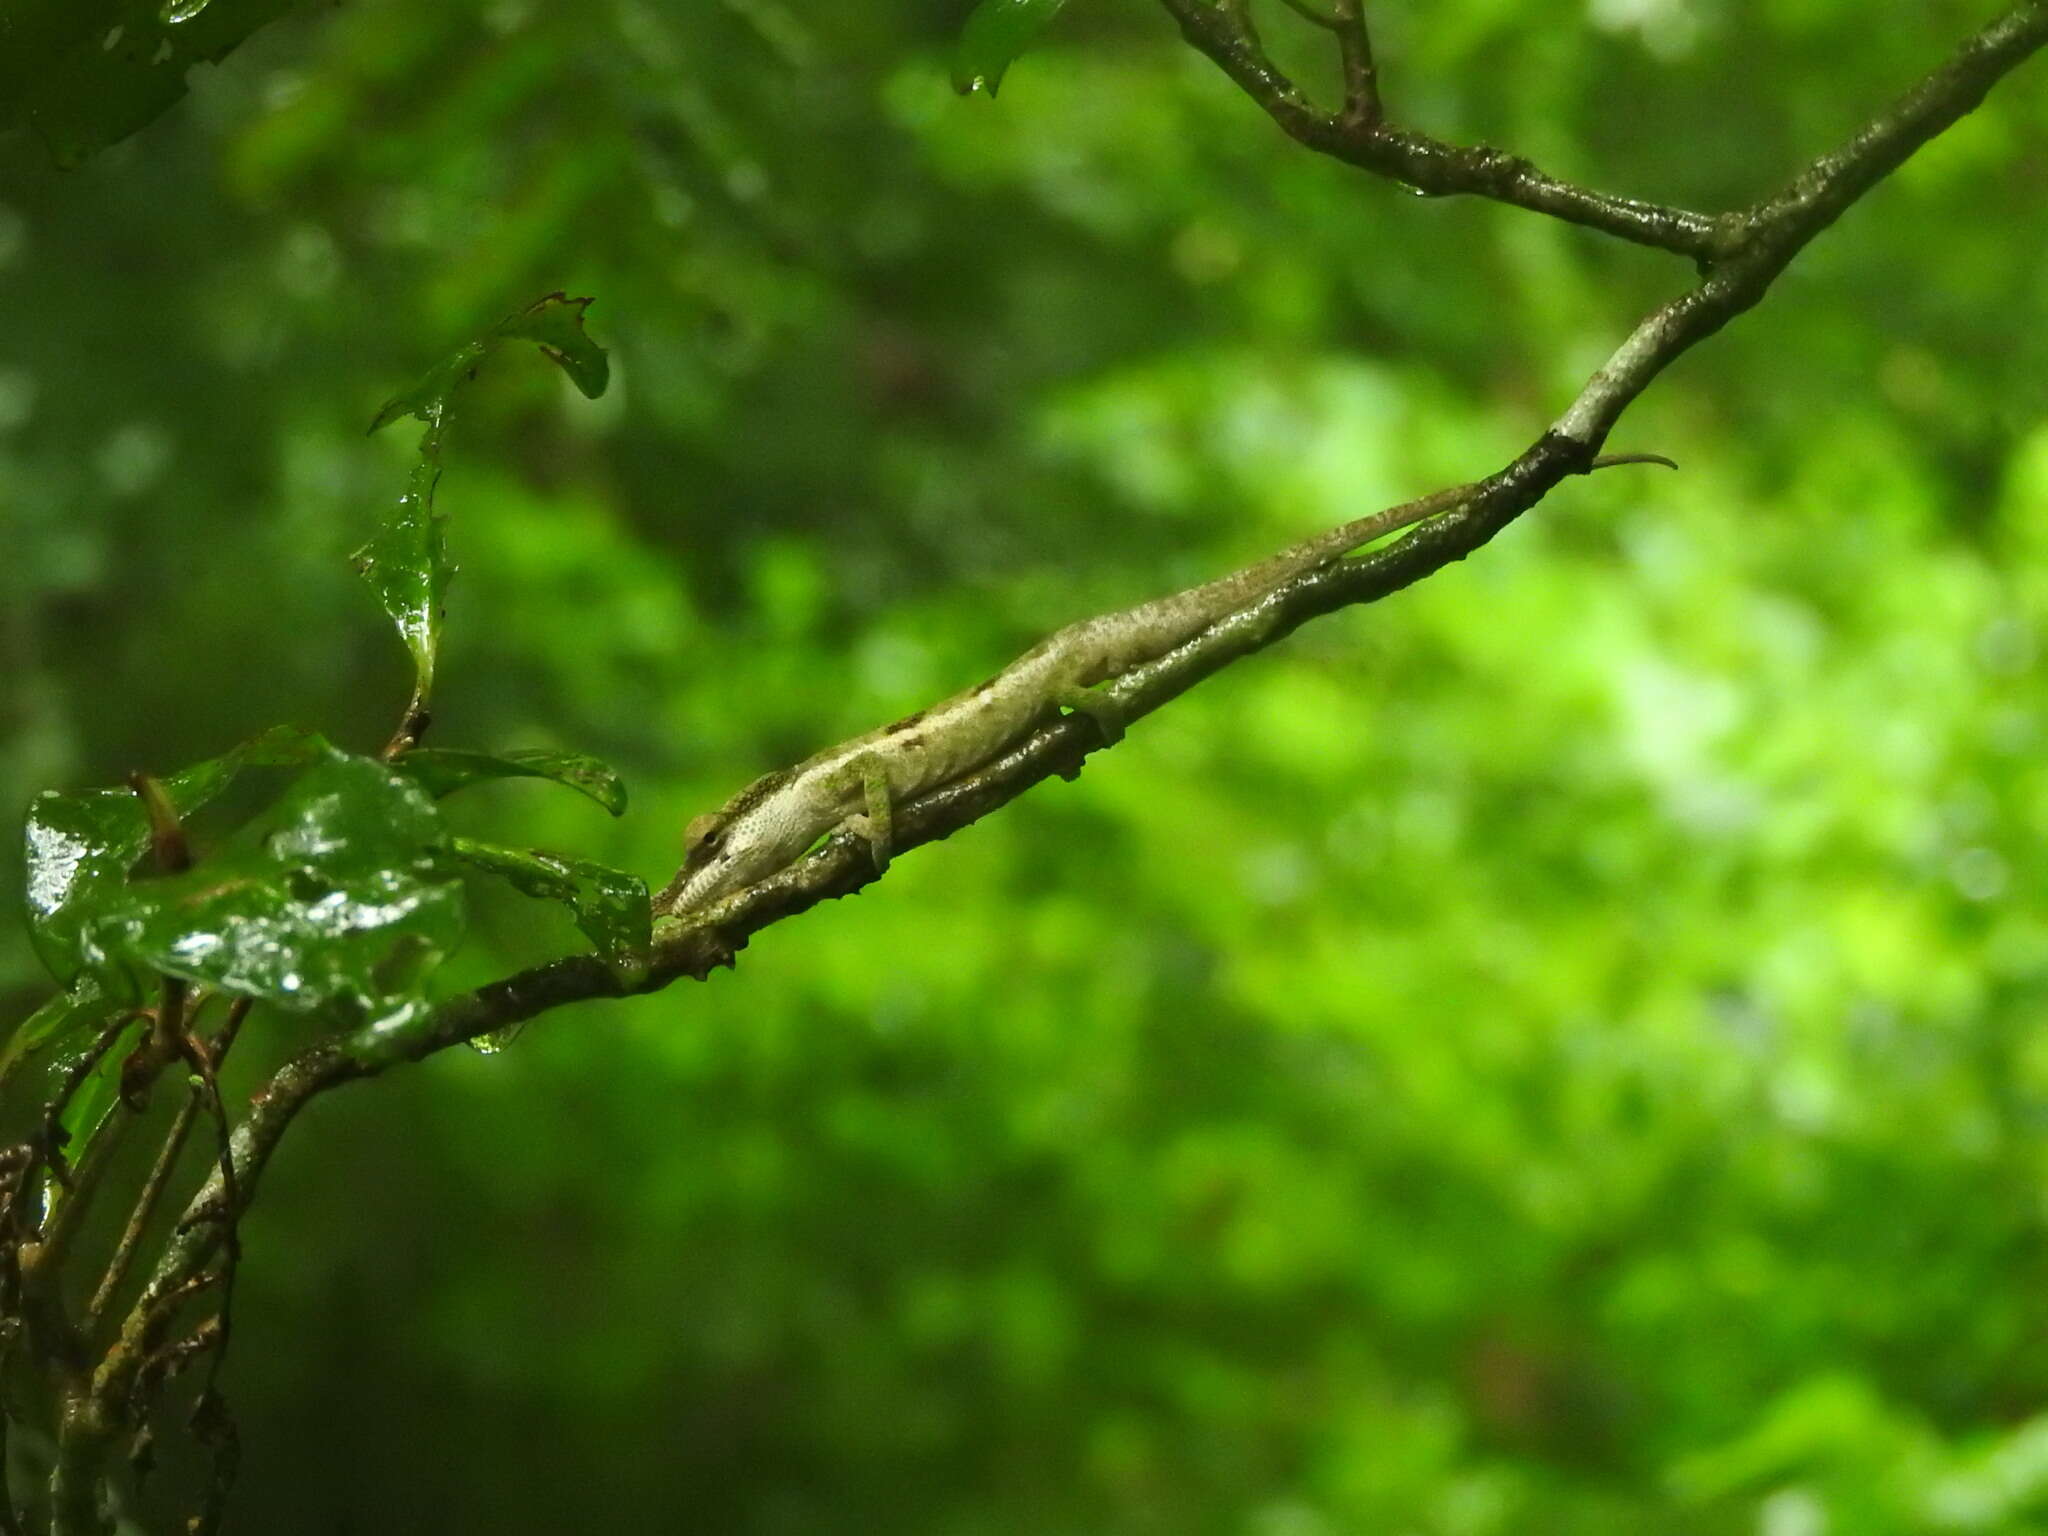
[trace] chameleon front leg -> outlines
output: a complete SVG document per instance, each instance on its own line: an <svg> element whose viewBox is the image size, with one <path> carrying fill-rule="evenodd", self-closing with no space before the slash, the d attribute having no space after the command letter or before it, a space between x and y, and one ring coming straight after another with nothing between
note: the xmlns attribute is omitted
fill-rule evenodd
<svg viewBox="0 0 2048 1536"><path fill-rule="evenodd" d="M1126 717L1123 708L1098 689L1069 684L1054 691L1055 702L1067 710L1087 716L1096 725L1105 746L1114 746L1124 735Z"/></svg>
<svg viewBox="0 0 2048 1536"><path fill-rule="evenodd" d="M886 770L880 758L870 753L850 762L844 771L848 789L857 785L861 791L865 810L847 818L846 827L867 841L876 874L885 873L890 863L893 840L893 803Z"/></svg>

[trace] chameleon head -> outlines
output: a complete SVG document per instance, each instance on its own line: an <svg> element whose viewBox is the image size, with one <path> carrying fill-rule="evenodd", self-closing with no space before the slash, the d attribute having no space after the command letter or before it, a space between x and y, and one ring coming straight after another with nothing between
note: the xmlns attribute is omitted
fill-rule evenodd
<svg viewBox="0 0 2048 1536"><path fill-rule="evenodd" d="M735 843L728 836L733 818L723 811L699 815L687 825L684 841L684 860L677 884L674 911L700 905L745 883L744 874L738 871Z"/></svg>
<svg viewBox="0 0 2048 1536"><path fill-rule="evenodd" d="M686 874L702 867L721 852L723 834L731 818L722 812L713 812L700 815L692 819L685 830L684 844L685 862L683 867Z"/></svg>
<svg viewBox="0 0 2048 1536"><path fill-rule="evenodd" d="M736 812L732 807L698 816L686 827L684 860L669 908L674 914L703 906L765 878L787 865L802 848L789 849L779 822L763 813L761 806L754 803Z"/></svg>

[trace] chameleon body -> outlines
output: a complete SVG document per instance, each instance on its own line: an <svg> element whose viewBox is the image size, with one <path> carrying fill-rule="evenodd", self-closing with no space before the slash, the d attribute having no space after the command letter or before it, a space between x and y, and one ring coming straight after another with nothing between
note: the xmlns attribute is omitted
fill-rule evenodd
<svg viewBox="0 0 2048 1536"><path fill-rule="evenodd" d="M1304 540L1263 561L1218 579L1123 610L1079 621L1043 639L993 678L901 720L828 748L792 768L773 771L742 789L718 811L690 823L683 869L655 901L657 913L681 914L704 906L789 866L829 831L851 823L868 837L878 868L887 864L891 807L961 777L991 760L1059 704L1090 714L1112 741L1122 728L1106 700L1091 699L1086 690L1161 655L1298 576L1385 534L1438 515L1471 499L1477 488L1468 484L1388 508Z"/></svg>

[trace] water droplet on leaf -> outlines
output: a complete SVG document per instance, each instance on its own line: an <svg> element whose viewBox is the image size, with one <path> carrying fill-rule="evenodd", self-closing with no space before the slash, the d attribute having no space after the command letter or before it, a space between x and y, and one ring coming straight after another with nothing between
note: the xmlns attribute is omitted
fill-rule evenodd
<svg viewBox="0 0 2048 1536"><path fill-rule="evenodd" d="M168 24L177 24L191 20L205 10L211 0L166 0L161 13L162 20Z"/></svg>

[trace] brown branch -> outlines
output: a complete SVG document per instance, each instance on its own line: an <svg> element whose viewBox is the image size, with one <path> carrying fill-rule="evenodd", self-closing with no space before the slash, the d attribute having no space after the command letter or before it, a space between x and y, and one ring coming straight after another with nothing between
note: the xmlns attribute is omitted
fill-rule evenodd
<svg viewBox="0 0 2048 1536"><path fill-rule="evenodd" d="M1373 46L1363 8L1364 0L1338 0L1336 32L1346 96L1344 119L1347 129L1354 131L1377 129L1384 117Z"/></svg>
<svg viewBox="0 0 2048 1536"><path fill-rule="evenodd" d="M210 1084L212 1099L209 1110L219 1114L217 1076L253 1005L247 997L233 1000L219 1029L199 1052L212 1066L206 1081L188 1090L133 1207L115 1251L87 1308L84 1325L88 1333L96 1332L127 1275L149 1223L165 1191ZM233 1171L226 1159L227 1130L222 1127L220 1163L225 1180Z"/></svg>
<svg viewBox="0 0 2048 1536"><path fill-rule="evenodd" d="M1311 149L1431 196L1475 195L1607 233L1630 242L1689 256L1704 265L1718 258L1724 247L1723 220L1689 210L1595 191L1552 177L1524 158L1486 146L1459 146L1385 122L1379 107L1379 85L1361 11L1351 18L1361 0L1339 0L1344 13L1316 21L1337 33L1346 76L1347 101L1342 113L1325 113L1272 62L1254 32L1232 10L1201 0L1161 0L1189 43L1212 60L1290 136Z"/></svg>
<svg viewBox="0 0 2048 1536"><path fill-rule="evenodd" d="M1981 104L1992 87L2041 47L2048 32L2048 0L2023 0L1965 42L1947 62L1931 72L1835 152L1822 156L1793 179L1784 191L1752 212L1752 219L1818 232L1930 141Z"/></svg>
<svg viewBox="0 0 2048 1536"><path fill-rule="evenodd" d="M1728 228L1725 259L1696 288L1665 305L1644 320L1582 392L1555 430L1597 450L1626 408L1671 361L1759 302L1791 260L1845 211L1927 143L1977 107L1998 82L2048 43L2048 0L2023 0L1961 45L1955 54L1863 127L1846 145L1815 160L1781 191L1734 219Z"/></svg>
<svg viewBox="0 0 2048 1536"><path fill-rule="evenodd" d="M83 1325L88 1334L95 1332L127 1275L148 1224L166 1190L177 1161L197 1115L199 1103L197 1091L190 1092L175 1117L121 1235L115 1251L87 1307Z"/></svg>

